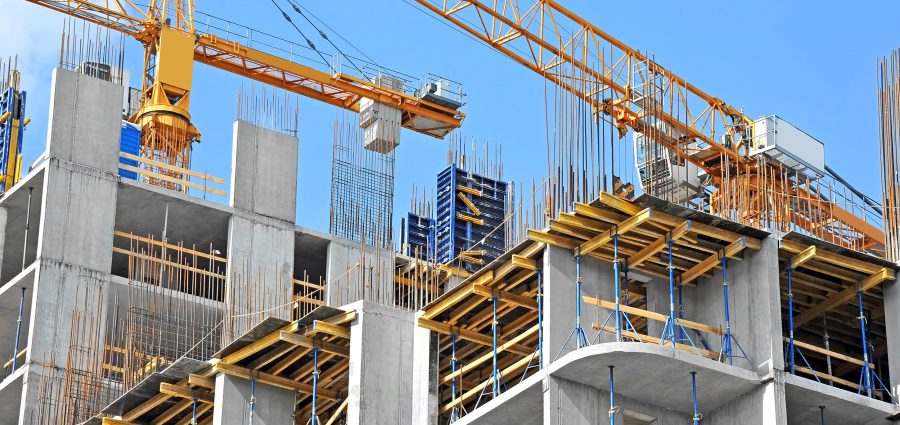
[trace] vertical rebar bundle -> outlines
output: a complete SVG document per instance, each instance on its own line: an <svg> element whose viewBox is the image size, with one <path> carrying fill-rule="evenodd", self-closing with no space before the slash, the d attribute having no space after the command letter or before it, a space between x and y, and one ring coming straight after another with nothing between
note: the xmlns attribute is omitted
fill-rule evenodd
<svg viewBox="0 0 900 425"><path fill-rule="evenodd" d="M81 20L69 19L65 22L61 37L59 60L60 68L71 70L121 85L127 85L128 81L124 81L124 34L113 33L110 29L91 24Z"/></svg>
<svg viewBox="0 0 900 425"><path fill-rule="evenodd" d="M251 84L248 93L242 84L237 96L236 109L236 120L242 121L295 137L297 136L299 121L299 100L297 96L290 94L286 91L269 88L265 85L258 89L255 84Z"/></svg>
<svg viewBox="0 0 900 425"><path fill-rule="evenodd" d="M900 50L894 50L889 56L881 59L878 64L878 83L879 127L883 197L883 227L885 234L885 258L896 263L900 258Z"/></svg>
<svg viewBox="0 0 900 425"><path fill-rule="evenodd" d="M368 150L363 147L363 132L356 124L358 120L355 115L342 110L334 125L334 136L331 192L331 209L329 229L332 234L375 247L390 249L393 243L392 230L395 158L395 152L384 154Z"/></svg>

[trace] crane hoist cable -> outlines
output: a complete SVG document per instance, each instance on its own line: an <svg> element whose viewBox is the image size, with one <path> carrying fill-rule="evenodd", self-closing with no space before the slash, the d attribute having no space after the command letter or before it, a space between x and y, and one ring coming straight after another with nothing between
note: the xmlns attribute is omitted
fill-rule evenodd
<svg viewBox="0 0 900 425"><path fill-rule="evenodd" d="M336 31L324 21L311 12L309 9L298 3L295 4L304 11L308 15L323 25L327 29L333 33L339 38L346 43L353 49L362 55L364 59L370 63L375 65L380 68L384 68L374 60L363 51L358 48L352 43L338 32ZM292 4L296 3L292 0L290 0Z"/></svg>
<svg viewBox="0 0 900 425"><path fill-rule="evenodd" d="M271 0L274 6L281 12L284 19L290 23L306 42L308 46L318 54L325 64L327 66L333 71L331 72L337 72L331 62L327 60L323 54L307 36L303 32L293 21L290 17L275 1L276 0Z"/></svg>
<svg viewBox="0 0 900 425"><path fill-rule="evenodd" d="M365 76L364 71L353 61L351 57L343 53L343 51L334 43L328 38L327 34L317 27L303 12L293 0L288 0L288 2L292 7L296 13L297 13L307 21L319 34L322 38L326 41L336 50L338 54L347 59L352 66L361 74L359 75Z"/></svg>

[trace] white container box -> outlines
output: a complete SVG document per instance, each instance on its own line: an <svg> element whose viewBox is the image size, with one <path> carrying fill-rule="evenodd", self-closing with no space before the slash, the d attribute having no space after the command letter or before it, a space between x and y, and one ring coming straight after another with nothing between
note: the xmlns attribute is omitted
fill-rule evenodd
<svg viewBox="0 0 900 425"><path fill-rule="evenodd" d="M792 170L800 172L810 177L820 177L824 175L825 163L823 143L787 122L774 115L757 119L754 123L750 152L751 156L763 155L772 160L782 164Z"/></svg>

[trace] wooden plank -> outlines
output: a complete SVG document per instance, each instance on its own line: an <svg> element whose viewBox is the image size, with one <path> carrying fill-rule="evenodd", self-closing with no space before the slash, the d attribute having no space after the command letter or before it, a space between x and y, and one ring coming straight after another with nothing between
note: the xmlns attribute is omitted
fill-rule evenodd
<svg viewBox="0 0 900 425"><path fill-rule="evenodd" d="M840 384L854 389L858 389L859 387L857 383L840 378L835 376L820 372L815 372L808 368L800 366L795 366L795 370L806 374L810 376L817 376L820 380L827 381L831 381L836 384Z"/></svg>
<svg viewBox="0 0 900 425"><path fill-rule="evenodd" d="M197 386L209 389L215 389L215 384L214 379L200 375L196 374L190 374L188 378L188 384L192 386Z"/></svg>
<svg viewBox="0 0 900 425"><path fill-rule="evenodd" d="M696 348L687 344L675 343L675 348L679 350L695 354L699 353L701 356L713 359L717 359L721 356L719 353L701 348ZM659 338L631 331L623 331L622 332L623 337L642 341L643 343L647 343L660 345L661 339ZM602 330L605 332L615 334L616 332L615 328L611 326L604 326L602 327L598 324L594 323L592 326L594 330ZM671 342L667 341L665 346L671 347Z"/></svg>
<svg viewBox="0 0 900 425"><path fill-rule="evenodd" d="M224 279L226 275L215 273L174 262L131 251L123 248L113 247L112 252L131 256L139 259L151 261L164 265L195 273L198 273L213 278Z"/></svg>
<svg viewBox="0 0 900 425"><path fill-rule="evenodd" d="M150 423L152 425L162 425L170 422L172 418L173 418L182 412L186 409L192 406L194 400L188 399L182 399L174 405L158 416L153 419Z"/></svg>
<svg viewBox="0 0 900 425"><path fill-rule="evenodd" d="M465 221L478 225L484 225L484 220L479 218L474 217L461 213L457 213L456 218Z"/></svg>
<svg viewBox="0 0 900 425"><path fill-rule="evenodd" d="M291 343L295 345L310 348L319 348L321 351L345 357L349 357L349 347L323 341L285 331L277 332L280 340Z"/></svg>
<svg viewBox="0 0 900 425"><path fill-rule="evenodd" d="M455 334L461 339L488 347L493 348L493 340L492 336L486 335L470 330L431 320L420 317L417 321L418 326L440 333L447 335ZM528 347L519 345L515 345L508 348L508 351L524 356L530 356L534 350ZM497 344L499 346L507 342L498 338Z"/></svg>
<svg viewBox="0 0 900 425"><path fill-rule="evenodd" d="M797 254L791 259L790 266L792 269L796 269L815 257L816 255L816 247L813 245L809 246L809 247Z"/></svg>
<svg viewBox="0 0 900 425"><path fill-rule="evenodd" d="M280 332L285 331L297 331L297 326L294 322L278 330L273 332L234 352L224 357L221 361L229 364L233 364L250 356L264 349L269 347L279 341Z"/></svg>
<svg viewBox="0 0 900 425"><path fill-rule="evenodd" d="M795 327L801 326L820 316L824 313L838 306L851 301L856 297L857 289L864 292L885 281L894 279L894 271L886 268L881 268L878 272L874 273L857 284L850 286L822 301L799 315L794 319Z"/></svg>
<svg viewBox="0 0 900 425"><path fill-rule="evenodd" d="M343 401L333 413L331 417L328 420L325 425L331 425L335 424L347 407L349 402L349 398L345 398Z"/></svg>
<svg viewBox="0 0 900 425"><path fill-rule="evenodd" d="M819 353L835 359L842 360L861 367L864 365L864 361L841 353L836 352L794 339L795 346L810 351ZM784 342L789 342L791 338L784 337ZM874 364L870 363L868 367L874 369Z"/></svg>
<svg viewBox="0 0 900 425"><path fill-rule="evenodd" d="M312 385L294 380L284 377L263 372L252 370L234 365L224 364L220 362L214 365L214 369L218 372L237 377L247 379L253 378L262 383L285 389L299 392L304 394L311 395L313 391ZM333 400L337 400L338 396L337 392L320 386L316 390L318 397Z"/></svg>
<svg viewBox="0 0 900 425"><path fill-rule="evenodd" d="M585 255L589 254L612 240L614 236L624 234L650 219L652 214L652 210L648 208L639 212L599 235L581 244L576 251L574 255Z"/></svg>
<svg viewBox="0 0 900 425"><path fill-rule="evenodd" d="M205 390L197 390L184 386L163 382L161 382L159 390L161 394L165 394L173 397L177 397L192 400L196 398L199 402L214 404L214 396L212 392Z"/></svg>
<svg viewBox="0 0 900 425"><path fill-rule="evenodd" d="M573 249L579 246L579 241L567 237L533 229L528 229L528 238L533 241L537 242L546 243L544 244L560 247L566 249Z"/></svg>
<svg viewBox="0 0 900 425"><path fill-rule="evenodd" d="M423 311L422 317L428 319L432 319L454 306L472 294L472 289L476 283L473 281L458 289L449 293L445 294L438 298L437 303Z"/></svg>
<svg viewBox="0 0 900 425"><path fill-rule="evenodd" d="M601 192L598 201L602 204L614 209L621 211L628 215L634 215L641 211L641 208L630 202L606 192Z"/></svg>
<svg viewBox="0 0 900 425"><path fill-rule="evenodd" d="M153 159L137 156L124 152L120 152L120 157L133 160L160 168L166 169L166 170L189 175L220 184L224 184L226 183L224 179L216 177L185 168L179 167L153 160Z"/></svg>
<svg viewBox="0 0 900 425"><path fill-rule="evenodd" d="M669 316L664 314L647 310L620 304L620 311L637 316L646 318L652 320L664 322L668 321ZM726 332L721 328L683 319L677 319L684 327L718 335L722 335ZM610 301L595 298L587 296L583 296L583 301L588 304L596 306L613 311L615 310L615 303Z"/></svg>
<svg viewBox="0 0 900 425"><path fill-rule="evenodd" d="M208 404L202 404L197 407L197 418L200 418L204 414L214 407L214 405ZM176 425L188 425L193 424L193 417L189 414L184 417L177 422L176 421ZM203 424L208 422L212 420L212 414L209 417L200 421L199 424Z"/></svg>
<svg viewBox="0 0 900 425"><path fill-rule="evenodd" d="M686 235L691 231L692 224L690 220L687 220L673 229L669 234L665 234L661 236L653 242L631 256L627 259L626 266L630 268L638 266L648 259L652 257L662 250L667 247L668 240L676 241Z"/></svg>
<svg viewBox="0 0 900 425"><path fill-rule="evenodd" d="M493 359L493 349L491 351L475 359L469 361L462 365L456 372L452 372L441 379L440 383L443 384L449 383L454 377L459 377L463 374L478 368L482 364ZM499 354L505 352L511 347L522 342L523 341L536 333L539 327L538 325L535 325L503 344L498 345L497 352ZM535 357L535 361L540 361L536 355Z"/></svg>
<svg viewBox="0 0 900 425"><path fill-rule="evenodd" d="M716 253L707 257L698 264L682 273L680 277L679 284L686 284L701 276L707 272L720 264L721 256L731 257L741 252L746 246L747 237L743 237L731 243L725 247L721 253Z"/></svg>
<svg viewBox="0 0 900 425"><path fill-rule="evenodd" d="M467 391L458 398L448 403L441 407L441 413L446 413L453 409L452 408L481 393L482 389L493 383L493 376ZM501 371L503 377L516 375L515 372L526 366L530 360L530 356L521 359Z"/></svg>
<svg viewBox="0 0 900 425"><path fill-rule="evenodd" d="M181 246L172 244L142 236L117 230L114 230L114 236L116 236L131 239L157 246L182 252L191 255L195 255L199 257L210 259L221 262L228 263L226 258L213 255Z"/></svg>
<svg viewBox="0 0 900 425"><path fill-rule="evenodd" d="M318 333L323 333L348 339L350 339L350 329L342 326L334 325L324 321L316 320L315 319L308 329L305 334L308 335L314 335Z"/></svg>
<svg viewBox="0 0 900 425"><path fill-rule="evenodd" d="M534 271L538 269L536 260L524 256L513 254L511 261L515 266L521 268Z"/></svg>
<svg viewBox="0 0 900 425"><path fill-rule="evenodd" d="M480 295L489 299L495 296L501 301L518 306L528 308L533 310L537 310L537 301L529 297L481 285L475 285L473 289L473 293Z"/></svg>
<svg viewBox="0 0 900 425"><path fill-rule="evenodd" d="M137 173L147 178L157 179L185 186L190 187L210 193L222 196L227 196L228 194L222 190L216 189L183 179L159 173L120 163L118 166L121 169Z"/></svg>
<svg viewBox="0 0 900 425"><path fill-rule="evenodd" d="M143 415L171 398L171 395L161 393L155 395L140 405L136 407L124 415L123 418L126 422L134 422ZM187 380L183 380L178 383L181 384L185 384Z"/></svg>

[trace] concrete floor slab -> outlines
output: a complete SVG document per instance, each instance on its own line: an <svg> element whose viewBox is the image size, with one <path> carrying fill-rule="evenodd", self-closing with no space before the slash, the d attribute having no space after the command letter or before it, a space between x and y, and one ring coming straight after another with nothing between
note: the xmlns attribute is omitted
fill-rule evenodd
<svg viewBox="0 0 900 425"><path fill-rule="evenodd" d="M19 414L20 406L22 395L23 381L28 369L27 367L20 367L0 382L0 418L0 422L4 421L8 418L17 418Z"/></svg>
<svg viewBox="0 0 900 425"><path fill-rule="evenodd" d="M647 401L655 406L688 414L692 411L691 371L697 371L698 401L703 411L711 411L760 385L761 381L756 373L734 366L727 365L689 353L653 344L628 342L624 343L606 343L589 346L568 354L553 362L546 372L552 375L605 390L609 384L609 365L615 366L615 375L624 378L615 380L615 393L633 399Z"/></svg>
<svg viewBox="0 0 900 425"><path fill-rule="evenodd" d="M788 422L792 425L817 425L821 424L819 406L825 406L826 424L850 424L869 425L894 423L886 419L890 416L900 413L900 407L825 384L804 377L786 374L785 379L786 406L788 418Z"/></svg>

